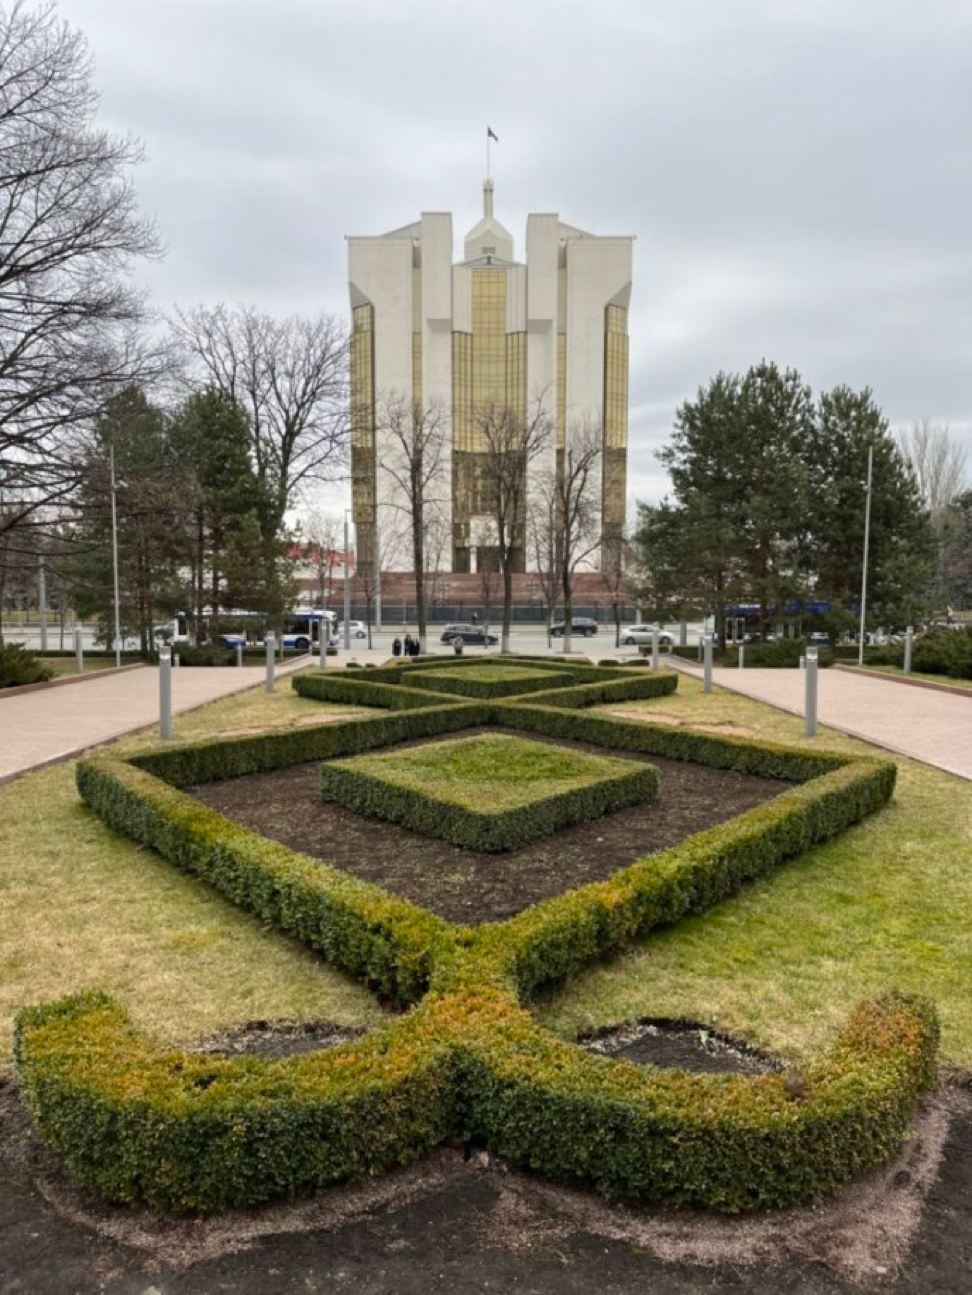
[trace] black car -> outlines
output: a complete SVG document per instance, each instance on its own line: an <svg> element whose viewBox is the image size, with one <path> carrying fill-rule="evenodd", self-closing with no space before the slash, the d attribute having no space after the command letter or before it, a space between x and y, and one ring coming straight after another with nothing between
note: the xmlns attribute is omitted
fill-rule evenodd
<svg viewBox="0 0 972 1295"><path fill-rule="evenodd" d="M598 623L591 618L581 617L572 617L571 624L571 633L586 637L590 637L598 633ZM565 621L560 621L551 625L550 634L555 637L562 637L565 632Z"/></svg>
<svg viewBox="0 0 972 1295"><path fill-rule="evenodd" d="M454 623L444 626L440 641L445 644L454 644L457 639L465 645L495 645L499 642L497 636L491 633L487 637L484 627L470 623Z"/></svg>

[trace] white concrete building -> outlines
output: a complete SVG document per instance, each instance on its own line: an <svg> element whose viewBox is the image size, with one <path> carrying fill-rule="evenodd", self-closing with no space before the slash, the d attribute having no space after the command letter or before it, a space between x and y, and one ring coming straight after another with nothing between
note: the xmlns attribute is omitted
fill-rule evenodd
<svg viewBox="0 0 972 1295"><path fill-rule="evenodd" d="M555 472L570 438L593 426L603 439L598 485L603 537L618 533L624 524L628 414L628 317L632 272L632 236L596 236L561 222L558 214L532 213L527 220L525 261L516 260L512 236L493 214L493 183L487 179L483 189L484 215L465 238L463 260L454 264L451 214L426 211L416 222L382 235L348 237L352 319L352 477L359 569L408 567L408 548L391 537L402 535L402 511L393 505L397 487L388 468L392 451L385 425L391 406L413 403L436 412L447 432L441 480L436 491L442 534L433 556L438 568L465 571L489 569L497 559L476 477L483 450L477 430L477 411L492 405L509 408L524 419L541 404L554 428L548 449L531 472ZM519 566L526 566L525 544Z"/></svg>

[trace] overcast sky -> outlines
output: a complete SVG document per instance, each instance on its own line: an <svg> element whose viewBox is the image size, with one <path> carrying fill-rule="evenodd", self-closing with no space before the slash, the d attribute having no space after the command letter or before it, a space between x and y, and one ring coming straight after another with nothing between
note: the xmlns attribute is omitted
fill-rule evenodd
<svg viewBox="0 0 972 1295"><path fill-rule="evenodd" d="M376 234L410 221L422 210L453 210L456 242L480 214L486 123L501 137L493 152L497 214L513 232L521 255L526 212L551 211L592 232L636 234L631 330L631 492L657 499L667 484L653 455L669 434L676 405L719 369L740 370L764 357L798 368L816 390L842 382L871 387L894 425L930 416L972 441L972 0L493 0L484 6L427 0L139 0L61 0L61 12L87 34L95 60L105 125L141 136L148 158L135 177L143 207L156 217L168 255L141 273L157 307L245 300L277 313L348 312L344 234Z"/></svg>

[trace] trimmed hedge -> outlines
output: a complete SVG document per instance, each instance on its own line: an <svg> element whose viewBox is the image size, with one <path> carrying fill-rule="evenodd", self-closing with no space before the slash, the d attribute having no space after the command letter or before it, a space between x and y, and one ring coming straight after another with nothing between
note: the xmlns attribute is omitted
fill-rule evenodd
<svg viewBox="0 0 972 1295"><path fill-rule="evenodd" d="M828 1052L792 1086L783 1074L750 1077L693 1074L595 1057L540 1032L526 1015L507 1005L486 1028L466 1030L462 1085L471 1133L497 1153L535 1172L587 1181L608 1197L657 1200L732 1213L816 1201L897 1152L924 1093L934 1085L938 1029L933 1009L923 1000L891 994L859 1006Z"/></svg>
<svg viewBox="0 0 972 1295"><path fill-rule="evenodd" d="M651 766L606 758L610 763L599 776L593 773L588 784L537 797L532 803L509 808L473 809L448 796L448 786L437 782L432 790L402 785L384 776L379 768L363 767L358 760L325 762L321 768L321 791L323 798L370 817L398 823L424 835L445 840L456 846L493 853L508 851L567 826L584 821L654 798L657 794L657 771Z"/></svg>
<svg viewBox="0 0 972 1295"><path fill-rule="evenodd" d="M89 993L21 1013L16 1026L15 1055L24 1100L44 1138L62 1155L76 1179L116 1202L142 1202L174 1211L208 1211L238 1207L318 1189L347 1178L374 1175L406 1162L438 1145L455 1128L455 1087L451 1054L426 1033L407 1036L394 1024L352 1045L275 1062L260 1058L196 1056L154 1048L133 1029L123 1011L103 995Z"/></svg>
<svg viewBox="0 0 972 1295"><path fill-rule="evenodd" d="M530 703L546 706L576 709L602 704L632 700L641 700L670 695L677 690L678 674L673 671L647 673L643 670L633 671L599 670L602 680L578 683L568 687L533 693L529 699Z"/></svg>
<svg viewBox="0 0 972 1295"><path fill-rule="evenodd" d="M559 684L568 685L574 683L574 675L569 672L539 671L521 666L517 668L501 667L492 678L484 678L482 671L452 671L445 667L440 670L424 672L421 678L421 688L473 698L497 698L546 690Z"/></svg>
<svg viewBox="0 0 972 1295"><path fill-rule="evenodd" d="M582 713L559 699L571 691L587 705L613 683L590 681L525 700L445 704L426 692L416 707L284 733L267 733L144 752L127 761L102 757L78 762L78 789L105 821L215 885L229 898L414 1010L363 1040L331 1051L280 1059L204 1057L157 1049L135 1032L122 1010L100 995L79 996L19 1014L14 1056L26 1104L43 1134L80 1180L115 1200L197 1211L248 1205L382 1170L421 1154L451 1135L481 1139L497 1153L536 1171L590 1182L609 1196L657 1199L731 1212L815 1200L896 1151L923 1092L934 1084L937 1023L927 1003L894 995L861 1005L829 1051L790 1085L783 1076L694 1075L592 1056L543 1032L517 1000L566 977L657 927L698 912L882 806L893 792L896 767L889 761L859 759ZM245 830L176 789L196 781L337 756L485 724L755 773L797 783L770 802L595 883L548 900L505 922L472 930L451 925L401 899ZM612 668L601 671L625 687L636 681ZM379 682L382 694L422 691Z"/></svg>
<svg viewBox="0 0 972 1295"><path fill-rule="evenodd" d="M442 705L442 695L398 685L377 676L386 674L383 670L377 669L363 678L355 670L351 675L325 672L296 674L292 678L292 688L301 696L310 699L397 710L403 710Z"/></svg>

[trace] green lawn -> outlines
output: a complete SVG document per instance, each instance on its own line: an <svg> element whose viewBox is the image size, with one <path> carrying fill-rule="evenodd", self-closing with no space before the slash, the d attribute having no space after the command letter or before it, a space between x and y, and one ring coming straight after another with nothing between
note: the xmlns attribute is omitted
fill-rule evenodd
<svg viewBox="0 0 972 1295"><path fill-rule="evenodd" d="M40 656L39 658L55 677L76 674L76 669L75 657L48 657ZM115 668L115 657L95 656L86 653L83 660L84 674ZM123 661L123 666L136 663Z"/></svg>
<svg viewBox="0 0 972 1295"><path fill-rule="evenodd" d="M944 675L913 671L909 676L905 676L903 668L890 665L873 666L866 663L864 668L875 674L885 674L896 679L904 677L929 682L961 692L972 692L972 680L958 679Z"/></svg>
<svg viewBox="0 0 972 1295"><path fill-rule="evenodd" d="M892 986L929 995L938 1003L943 1025L942 1054L947 1062L972 1068L972 784L913 761L898 758L899 778L894 803L869 820L752 886L708 913L648 939L642 947L609 966L594 969L538 1010L544 1022L563 1036L626 1018L655 1015L696 1019L744 1034L795 1059L822 1042L861 997ZM827 729L814 740L802 737L802 720L721 689L705 698L697 681L681 676L678 695L658 701L625 704L625 715L659 713L693 723L725 725L728 732L749 732L799 745L867 753L868 745Z"/></svg>
<svg viewBox="0 0 972 1295"><path fill-rule="evenodd" d="M629 760L586 753L506 734L487 734L428 743L404 750L357 756L334 763L369 775L397 787L428 793L470 810L501 812L531 804L538 800L595 783L628 775L641 766Z"/></svg>

